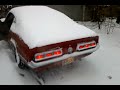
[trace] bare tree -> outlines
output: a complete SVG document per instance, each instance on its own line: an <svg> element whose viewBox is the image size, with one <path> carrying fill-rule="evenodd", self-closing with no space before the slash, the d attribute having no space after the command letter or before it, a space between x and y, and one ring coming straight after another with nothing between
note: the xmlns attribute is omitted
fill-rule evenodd
<svg viewBox="0 0 120 90"><path fill-rule="evenodd" d="M104 23L105 19L104 12L105 5L95 5L93 8L92 14L93 12L92 16L92 20L93 22L97 22L98 24L98 28L101 29L101 25L103 21Z"/></svg>
<svg viewBox="0 0 120 90"><path fill-rule="evenodd" d="M1 18L5 17L7 13L13 6L14 5L0 5L0 18Z"/></svg>

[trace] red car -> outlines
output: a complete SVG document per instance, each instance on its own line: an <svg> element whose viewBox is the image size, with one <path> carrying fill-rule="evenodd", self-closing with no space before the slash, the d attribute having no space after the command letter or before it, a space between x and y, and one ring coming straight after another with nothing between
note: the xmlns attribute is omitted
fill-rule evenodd
<svg viewBox="0 0 120 90"><path fill-rule="evenodd" d="M77 23L64 14L58 11L53 9L46 6L20 6L22 7L17 7L10 10L5 19L2 23L4 27L7 27L4 31L5 39L9 44L11 47L15 55L16 61L18 65L20 68L24 68L26 66L36 71L40 71L44 70L61 65L66 65L71 63L78 59L79 59L91 54L99 48L99 36L93 31Z"/></svg>

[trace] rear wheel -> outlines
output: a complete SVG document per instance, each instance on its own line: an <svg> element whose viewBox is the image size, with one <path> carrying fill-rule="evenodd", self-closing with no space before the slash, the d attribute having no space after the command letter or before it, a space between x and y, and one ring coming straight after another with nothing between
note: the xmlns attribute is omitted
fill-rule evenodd
<svg viewBox="0 0 120 90"><path fill-rule="evenodd" d="M18 54L17 49L15 49L15 57L17 64L20 69L25 69L26 68L26 64L25 66L24 62L22 62L22 60Z"/></svg>
<svg viewBox="0 0 120 90"><path fill-rule="evenodd" d="M15 61L20 69L25 69L26 68L26 64L25 66L24 62L22 62L22 60L19 55L16 47L16 43L15 45L11 42L9 42L10 48L11 48L13 52L15 57Z"/></svg>
<svg viewBox="0 0 120 90"><path fill-rule="evenodd" d="M18 62L18 67L21 69L26 69L26 65L21 61L21 58L19 64Z"/></svg>

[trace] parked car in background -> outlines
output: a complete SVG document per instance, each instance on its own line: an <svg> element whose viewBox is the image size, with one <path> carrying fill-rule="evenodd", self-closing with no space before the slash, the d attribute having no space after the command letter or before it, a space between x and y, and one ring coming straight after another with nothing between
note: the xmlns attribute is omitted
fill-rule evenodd
<svg viewBox="0 0 120 90"><path fill-rule="evenodd" d="M44 70L61 65L66 65L71 63L79 59L91 54L99 48L99 36L93 31L89 29L82 25L80 25L74 21L64 14L58 11L53 9L46 6L20 6L22 7L17 7L10 10L5 19L2 23L5 25L7 33L5 39L9 44L15 55L16 61L19 67L22 68L26 67L26 66L34 70L35 71L40 71Z"/></svg>

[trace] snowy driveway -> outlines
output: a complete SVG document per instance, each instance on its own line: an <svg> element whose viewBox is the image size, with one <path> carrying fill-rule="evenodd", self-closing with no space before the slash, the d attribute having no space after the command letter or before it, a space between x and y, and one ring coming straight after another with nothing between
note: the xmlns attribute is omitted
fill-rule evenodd
<svg viewBox="0 0 120 90"><path fill-rule="evenodd" d="M53 85L57 84L62 85L68 85L72 84L76 85L88 85L88 84L92 85L111 84L120 84L120 28L114 28L114 31L108 35L107 35L104 27L103 26L102 30L97 30L97 28L94 29L94 31L98 33L100 37L100 48L95 52L89 56L86 57L73 63L73 64L67 66L61 67L54 69L52 69L42 74L45 80L45 84L48 85ZM2 41L0 41L0 84L15 85L34 85L38 84L28 71L18 69L14 61L14 57L8 46L6 42ZM24 75L19 75L22 74Z"/></svg>

